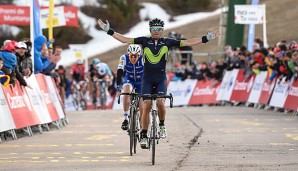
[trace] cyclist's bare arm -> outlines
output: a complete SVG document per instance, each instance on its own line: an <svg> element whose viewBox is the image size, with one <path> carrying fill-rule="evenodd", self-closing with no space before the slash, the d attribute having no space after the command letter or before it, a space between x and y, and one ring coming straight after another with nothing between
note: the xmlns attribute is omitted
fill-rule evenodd
<svg viewBox="0 0 298 171"><path fill-rule="evenodd" d="M129 38L119 33L115 32L114 33L112 36L113 37L119 41L123 43L131 44L132 40L132 38ZM108 25L109 28L109 23L107 19L105 24L101 19L98 19L98 23L99 27L103 28L102 25Z"/></svg>

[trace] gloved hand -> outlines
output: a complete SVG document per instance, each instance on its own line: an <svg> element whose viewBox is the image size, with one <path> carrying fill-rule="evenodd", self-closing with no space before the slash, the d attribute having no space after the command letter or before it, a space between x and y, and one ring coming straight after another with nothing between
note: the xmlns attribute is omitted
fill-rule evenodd
<svg viewBox="0 0 298 171"><path fill-rule="evenodd" d="M103 31L107 32L107 34L112 36L114 34L114 30L110 28L110 24L109 24L108 20L106 20L106 24L99 19L98 20L98 24L102 30L105 30Z"/></svg>
<svg viewBox="0 0 298 171"><path fill-rule="evenodd" d="M217 31L208 31L205 37L204 35L202 38L202 43L206 43L210 40L213 40L219 37L220 35L220 33L217 29Z"/></svg>
<svg viewBox="0 0 298 171"><path fill-rule="evenodd" d="M208 40L212 40L216 39L216 33L214 32L207 32L207 35L206 36Z"/></svg>
<svg viewBox="0 0 298 171"><path fill-rule="evenodd" d="M106 24L99 19L98 18L98 23L101 29L105 31L106 32L108 32L110 28L110 26L108 20L106 20Z"/></svg>

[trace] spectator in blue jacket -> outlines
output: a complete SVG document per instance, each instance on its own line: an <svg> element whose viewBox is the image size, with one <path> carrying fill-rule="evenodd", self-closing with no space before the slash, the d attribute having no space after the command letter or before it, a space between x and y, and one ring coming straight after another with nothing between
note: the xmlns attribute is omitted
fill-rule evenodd
<svg viewBox="0 0 298 171"><path fill-rule="evenodd" d="M0 83L5 86L8 86L9 84L10 78L7 74L6 76L2 70L1 72L1 70L3 66L3 60L1 56L0 57Z"/></svg>
<svg viewBox="0 0 298 171"><path fill-rule="evenodd" d="M50 65L50 63L47 59L47 58L43 56L41 52L44 47L44 49L46 48L47 50L47 40L45 36L41 35L37 37L36 37L34 41L34 73L36 74L40 73L40 71L45 69L46 68Z"/></svg>
<svg viewBox="0 0 298 171"><path fill-rule="evenodd" d="M17 42L13 41L10 41L12 42L6 44L2 51L1 50L0 55L3 60L3 66L2 71L3 71L5 75L9 75L10 77L10 81L9 83L14 85L16 80L18 80L19 81L21 85L31 88L31 86L27 85L27 83L20 72L19 71L17 64L17 58L14 53L15 53L17 45Z"/></svg>

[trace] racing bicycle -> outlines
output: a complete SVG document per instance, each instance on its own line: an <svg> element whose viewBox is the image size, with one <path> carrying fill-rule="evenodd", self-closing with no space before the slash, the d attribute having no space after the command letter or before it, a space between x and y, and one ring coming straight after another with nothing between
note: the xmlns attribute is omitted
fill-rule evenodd
<svg viewBox="0 0 298 171"><path fill-rule="evenodd" d="M128 131L130 139L130 155L132 156L134 152L136 154L137 141L140 140L140 118L139 107L139 103L140 97L138 93L134 93L136 92L134 91L130 93L121 93L118 97L118 104L120 104L120 95L129 95L130 97L130 104L129 109L130 107L129 123L129 127Z"/></svg>

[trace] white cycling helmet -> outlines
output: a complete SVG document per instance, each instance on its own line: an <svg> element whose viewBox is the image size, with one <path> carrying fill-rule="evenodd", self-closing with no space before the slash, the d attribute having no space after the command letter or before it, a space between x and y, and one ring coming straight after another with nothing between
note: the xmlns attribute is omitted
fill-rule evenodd
<svg viewBox="0 0 298 171"><path fill-rule="evenodd" d="M141 49L140 45L135 44L131 44L128 46L127 53L130 54L136 54L140 55L141 53Z"/></svg>

